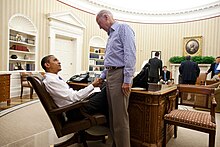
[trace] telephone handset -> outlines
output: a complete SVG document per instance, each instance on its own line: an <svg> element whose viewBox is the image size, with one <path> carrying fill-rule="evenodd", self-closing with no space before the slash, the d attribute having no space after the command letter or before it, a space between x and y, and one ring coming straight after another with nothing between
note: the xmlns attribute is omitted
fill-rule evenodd
<svg viewBox="0 0 220 147"><path fill-rule="evenodd" d="M84 73L86 74L75 75L70 78L69 81L83 83L87 83L88 82L89 74L90 73Z"/></svg>

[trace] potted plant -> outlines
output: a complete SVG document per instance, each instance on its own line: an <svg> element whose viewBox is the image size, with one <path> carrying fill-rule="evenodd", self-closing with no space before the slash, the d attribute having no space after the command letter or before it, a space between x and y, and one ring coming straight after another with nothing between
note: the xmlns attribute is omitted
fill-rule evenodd
<svg viewBox="0 0 220 147"><path fill-rule="evenodd" d="M215 58L211 56L192 56L191 60L198 63L199 64L210 64L214 62L215 60ZM170 58L169 61L170 63L175 64L179 64L186 59L185 58L184 56L174 56Z"/></svg>

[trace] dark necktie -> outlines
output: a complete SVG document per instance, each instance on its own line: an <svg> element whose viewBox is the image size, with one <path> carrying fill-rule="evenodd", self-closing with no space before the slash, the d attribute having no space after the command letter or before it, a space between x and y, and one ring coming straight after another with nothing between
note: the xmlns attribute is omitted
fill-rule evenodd
<svg viewBox="0 0 220 147"><path fill-rule="evenodd" d="M166 78L166 72L164 72L164 81L168 80Z"/></svg>
<svg viewBox="0 0 220 147"><path fill-rule="evenodd" d="M59 79L62 80L64 80L60 77L59 75Z"/></svg>

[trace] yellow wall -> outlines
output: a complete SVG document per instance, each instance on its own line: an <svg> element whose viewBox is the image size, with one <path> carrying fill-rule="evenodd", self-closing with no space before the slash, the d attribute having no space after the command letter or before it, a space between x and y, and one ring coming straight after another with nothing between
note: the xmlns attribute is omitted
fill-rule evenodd
<svg viewBox="0 0 220 147"><path fill-rule="evenodd" d="M137 70L139 70L141 65L144 60L148 60L151 55L151 51L160 50L162 53L162 59L167 66L169 63L168 61L171 56L178 55L183 55L183 37L190 36L203 36L202 55L209 56L220 56L220 16L213 18L197 21L183 23L169 24L146 24L127 22L134 30L136 34L137 58ZM94 36L100 36L107 40L107 34L102 30L100 30L95 21L95 14L90 14L85 12L66 5L59 2L55 0L0 0L0 52L1 56L0 61L0 71L7 69L8 47L8 22L11 16L17 13L23 14L30 18L35 25L38 31L38 55L39 63L41 58L45 55L49 53L48 22L46 14L53 12L58 12L71 10L75 15L83 21L86 26L84 34L83 45L82 69L87 71L88 67L88 59L89 40Z"/></svg>

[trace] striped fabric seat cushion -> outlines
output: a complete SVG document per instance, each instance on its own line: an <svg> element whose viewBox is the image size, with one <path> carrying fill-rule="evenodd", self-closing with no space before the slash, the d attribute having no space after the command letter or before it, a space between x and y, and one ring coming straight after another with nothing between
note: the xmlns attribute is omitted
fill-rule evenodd
<svg viewBox="0 0 220 147"><path fill-rule="evenodd" d="M217 129L216 128L216 124L211 121L211 115L207 113L203 113L194 111L184 110L174 110L164 116L165 121L166 120L172 120L176 122L184 123L185 124L189 124L200 127L205 128L209 128L213 130Z"/></svg>

